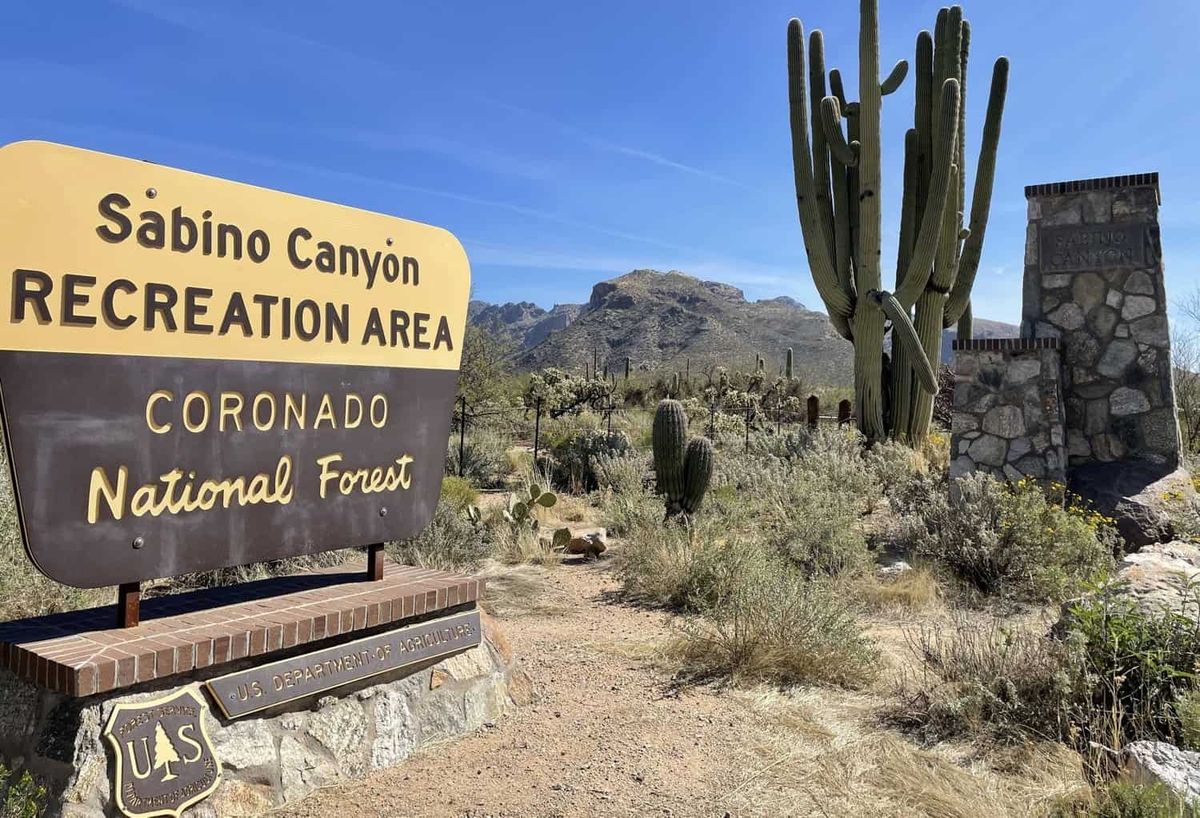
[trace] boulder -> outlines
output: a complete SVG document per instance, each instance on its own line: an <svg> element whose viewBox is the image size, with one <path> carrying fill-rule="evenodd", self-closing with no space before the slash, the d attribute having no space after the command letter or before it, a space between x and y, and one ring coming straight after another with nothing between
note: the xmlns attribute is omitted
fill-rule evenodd
<svg viewBox="0 0 1200 818"><path fill-rule="evenodd" d="M1122 752L1122 766L1121 777L1130 783L1151 786L1161 783L1181 800L1188 805L1200 805L1200 753L1183 750L1168 743L1155 741L1136 741L1126 746Z"/></svg>
<svg viewBox="0 0 1200 818"><path fill-rule="evenodd" d="M589 559L594 559L607 550L607 533L604 527L590 527L568 526L570 538L563 550L566 555L583 555ZM547 536L543 534L543 539Z"/></svg>
<svg viewBox="0 0 1200 818"><path fill-rule="evenodd" d="M1092 502L1100 513L1115 519L1119 532L1130 546L1139 548L1158 542L1168 542L1176 538L1177 532L1171 518L1171 510L1197 505L1197 497L1189 473L1181 468L1171 471L1162 466L1147 462L1121 461L1122 462L1091 463L1074 468L1069 477L1069 490Z"/></svg>
<svg viewBox="0 0 1200 818"><path fill-rule="evenodd" d="M1152 544L1135 553L1127 554L1119 565L1116 577L1124 593L1131 597L1147 613L1166 611L1186 612L1193 617L1197 617L1195 594L1188 591L1189 585L1200 579L1200 547L1186 542L1175 541L1168 543Z"/></svg>

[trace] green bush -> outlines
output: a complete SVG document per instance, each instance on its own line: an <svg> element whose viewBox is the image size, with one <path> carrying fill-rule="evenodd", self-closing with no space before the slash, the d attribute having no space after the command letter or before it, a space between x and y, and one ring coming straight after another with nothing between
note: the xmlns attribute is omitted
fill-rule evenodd
<svg viewBox="0 0 1200 818"><path fill-rule="evenodd" d="M1191 609L1144 611L1114 583L1090 593L1069 608L1067 617L1068 641L1077 659L1078 688L1083 692L1072 713L1084 740L1115 749L1133 740L1150 739L1186 744L1189 728L1181 716L1193 714L1194 677L1200 665L1200 626L1191 615L1200 599L1194 592L1186 607Z"/></svg>
<svg viewBox="0 0 1200 818"><path fill-rule="evenodd" d="M1119 782L1113 782L1093 793L1091 799L1081 803L1075 800L1053 806L1048 813L1048 818L1200 818L1200 807L1187 807L1162 784L1148 786Z"/></svg>
<svg viewBox="0 0 1200 818"><path fill-rule="evenodd" d="M0 788L3 792L3 797L0 801L0 818L40 818L45 814L47 806L47 792L44 786L37 782L26 769L19 776L0 763Z"/></svg>
<svg viewBox="0 0 1200 818"><path fill-rule="evenodd" d="M907 520L907 533L913 554L940 564L983 593L1032 600L1058 600L1111 569L1115 536L1106 519L1073 505L1061 506L1030 479L1010 484L980 473L957 480L952 487L959 497L952 501L944 490L929 491L917 515Z"/></svg>
<svg viewBox="0 0 1200 818"><path fill-rule="evenodd" d="M463 509L478 502L479 493L467 479L449 475L443 478L439 496L454 508Z"/></svg>
<svg viewBox="0 0 1200 818"><path fill-rule="evenodd" d="M635 494L643 492L646 487L646 479L649 472L647 457L635 451L629 450L620 454L601 453L595 456L593 465L598 487L605 489L609 489L618 494Z"/></svg>
<svg viewBox="0 0 1200 818"><path fill-rule="evenodd" d="M1200 751L1200 690L1193 686L1180 693L1175 703L1175 712L1180 724L1181 746L1192 751Z"/></svg>
<svg viewBox="0 0 1200 818"><path fill-rule="evenodd" d="M452 436L447 446L446 475L460 476L479 488L503 488L508 471L509 461L507 455L509 440L489 429L468 429L463 445L460 465L460 438L456 435Z"/></svg>
<svg viewBox="0 0 1200 818"><path fill-rule="evenodd" d="M592 491L598 487L597 461L600 456L609 458L620 457L630 452L632 448L628 438L620 432L610 433L595 429L585 428L576 431L569 439L558 444L551 450L552 462L552 477L556 486L564 486L576 493Z"/></svg>
<svg viewBox="0 0 1200 818"><path fill-rule="evenodd" d="M443 498L438 503L431 523L417 536L408 540L388 543L386 549L389 556L401 563L450 571L474 571L491 551L492 545L488 530L483 526L474 524L468 519L464 510Z"/></svg>

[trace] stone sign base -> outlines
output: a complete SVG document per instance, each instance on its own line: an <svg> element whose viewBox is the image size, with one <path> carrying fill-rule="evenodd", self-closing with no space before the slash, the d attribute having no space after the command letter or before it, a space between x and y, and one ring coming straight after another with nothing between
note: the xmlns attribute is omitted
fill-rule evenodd
<svg viewBox="0 0 1200 818"><path fill-rule="evenodd" d="M188 810L188 818L226 818L257 815L304 797L316 788L360 777L371 771L397 765L419 748L465 735L498 718L512 705L527 703L533 695L528 677L514 665L509 646L493 620L483 615L484 639L480 646L414 671L409 668L322 696L233 721L221 720L215 707L209 709L205 727L221 767L221 784L212 796ZM134 692L126 690L79 699L44 689L4 672L0 674L0 738L5 762L16 769L28 769L49 788L51 805L48 815L66 818L96 818L119 815L112 794L112 754L100 733L115 705L160 698L174 690L200 682L199 674Z"/></svg>
<svg viewBox="0 0 1200 818"><path fill-rule="evenodd" d="M187 816L210 818L257 815L302 798L315 789L398 764L419 748L468 734L532 698L530 679L514 664L511 650L495 622L477 608L483 581L432 570L388 565L383 581L364 581L364 571L342 568L148 600L138 628L112 628L113 609L97 609L0 624L0 760L17 774L27 770L49 791L49 818L95 818L120 815L113 783L123 769L122 795L145 804L154 782L182 781L203 732L221 777L213 794L186 810ZM203 723L163 732L163 720L180 710L167 703L180 692L192 703L190 718L202 713ZM112 724L124 725L115 742ZM216 702L217 690L231 701ZM158 717L138 716L157 708Z"/></svg>

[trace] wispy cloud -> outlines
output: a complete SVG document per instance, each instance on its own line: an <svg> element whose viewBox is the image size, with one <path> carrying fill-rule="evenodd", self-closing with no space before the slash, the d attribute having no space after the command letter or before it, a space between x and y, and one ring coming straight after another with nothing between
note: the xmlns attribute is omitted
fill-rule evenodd
<svg viewBox="0 0 1200 818"><path fill-rule="evenodd" d="M55 121L24 119L26 123L37 129L79 134L92 143L98 140L108 143L128 144L132 141L148 145L158 145L173 153L188 152L306 175L338 180L354 186L365 186L435 197L483 207L506 211L526 217L654 247L683 252L685 247L623 230L570 217L563 214L463 193L409 184L384 178L266 156L260 154L161 136L144 132L93 126L82 127Z"/></svg>
<svg viewBox="0 0 1200 818"><path fill-rule="evenodd" d="M217 37L227 42L233 35L254 41L255 48L261 51L262 38L271 38L278 43L302 49L310 56L315 52L322 53L343 65L356 66L376 74L383 74L412 79L418 75L376 59L333 46L315 39L271 27L255 25L240 17L236 21L217 14L197 12L197 7L179 5L161 0L110 0L120 6L202 35ZM727 176L669 158L654 152L618 143L538 111L486 96L477 96L463 92L472 102L504 110L547 125L595 150L625 156L725 185L751 190L755 188Z"/></svg>

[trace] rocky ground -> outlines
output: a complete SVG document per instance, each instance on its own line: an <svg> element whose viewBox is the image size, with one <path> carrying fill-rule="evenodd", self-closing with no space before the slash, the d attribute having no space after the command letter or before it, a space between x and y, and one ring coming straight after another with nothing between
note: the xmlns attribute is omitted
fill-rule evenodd
<svg viewBox="0 0 1200 818"><path fill-rule="evenodd" d="M608 558L595 562L500 570L490 581L491 606L536 688L537 700L463 740L419 753L404 764L352 784L326 789L277 814L298 818L338 816L685 816L732 815L1025 816L1056 796L1079 787L1078 759L1053 745L980 756L970 748L942 745L931 752L878 725L877 709L894 690L896 674L911 668L904 636L916 623L897 614L880 618L873 629L890 669L874 689L858 692L827 689L788 691L678 687L660 654L674 627L668 614L624 605L617 595L619 585Z"/></svg>

